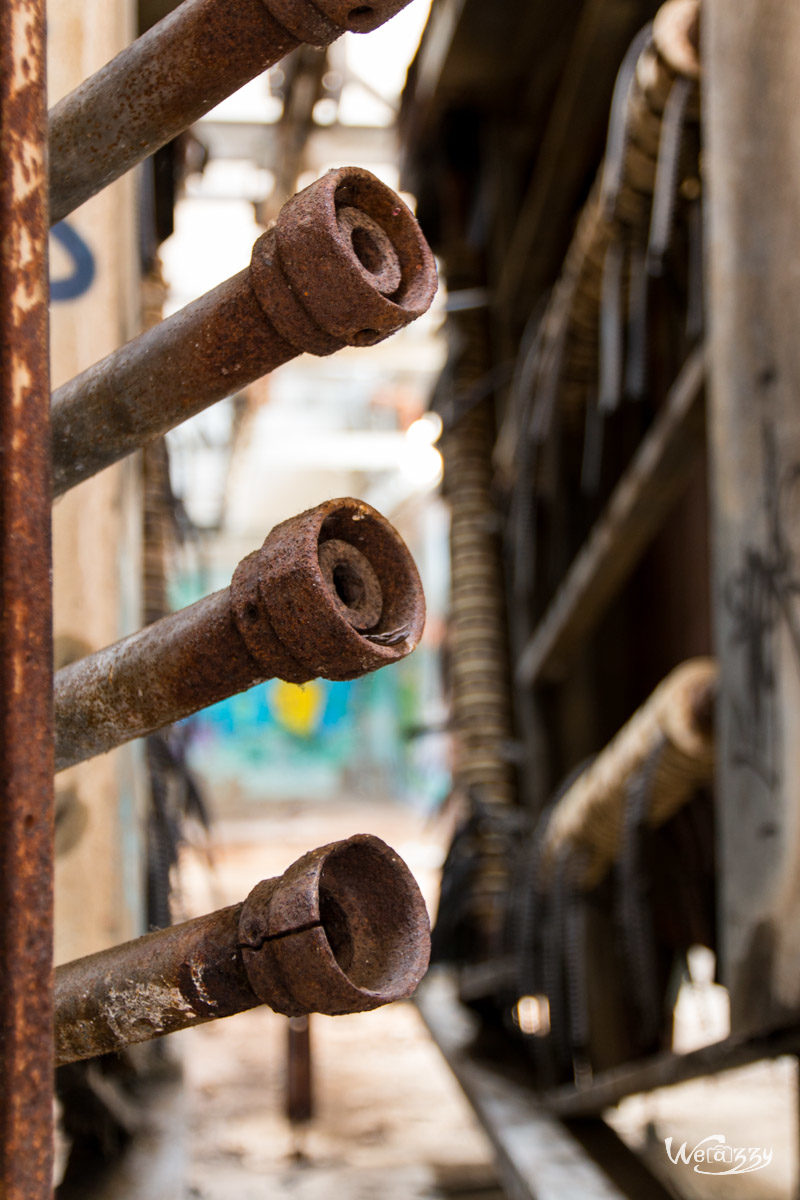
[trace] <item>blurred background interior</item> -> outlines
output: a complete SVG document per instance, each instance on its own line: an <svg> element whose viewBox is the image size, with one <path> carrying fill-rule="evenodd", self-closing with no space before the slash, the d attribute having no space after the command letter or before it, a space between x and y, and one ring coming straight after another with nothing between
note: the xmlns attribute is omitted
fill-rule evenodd
<svg viewBox="0 0 800 1200"><path fill-rule="evenodd" d="M377 346L296 358L62 496L53 512L56 668L62 667L228 584L234 567L281 521L334 496L355 496L378 508L402 534L421 572L429 614L420 647L402 663L349 682L269 680L172 727L61 772L56 783L56 963L63 963L235 901L310 848L361 831L385 837L418 877L433 918L436 971L421 1002L354 1016L289 1020L261 1009L58 1072L58 1200L253 1200L264 1197L421 1198L789 1198L797 1195L797 951L791 794L794 696L791 610L797 590L789 508L798 469L779 422L760 430L745 405L706 430L708 274L706 171L731 153L722 133L701 156L700 0L564 0L415 0L369 35L347 34L323 50L303 44L51 230L51 369L54 388L248 265L253 244L289 197L335 166L362 165L403 196L437 254L442 286L429 312ZM57 0L47 13L50 105L176 7L170 0ZM664 1151L723 1132L729 1145L772 1148L759 1172L722 1179ZM716 645L741 694L715 758ZM735 41L713 42L721 109L738 70ZM748 514L737 525L713 495L744 495ZM733 474L709 481L711 451ZM720 820L720 794L730 796L737 820Z"/></svg>

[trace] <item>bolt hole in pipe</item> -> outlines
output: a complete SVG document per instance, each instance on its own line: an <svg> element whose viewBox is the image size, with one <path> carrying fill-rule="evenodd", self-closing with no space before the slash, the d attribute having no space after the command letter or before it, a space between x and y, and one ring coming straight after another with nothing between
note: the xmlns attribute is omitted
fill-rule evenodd
<svg viewBox="0 0 800 1200"><path fill-rule="evenodd" d="M372 6L368 5L363 5L352 8L348 15L348 22L356 26L363 24L370 19L373 15L374 10Z"/></svg>
<svg viewBox="0 0 800 1200"><path fill-rule="evenodd" d="M358 347L363 347L371 345L380 340L380 332L373 329L364 329L356 333L352 338L353 344Z"/></svg>

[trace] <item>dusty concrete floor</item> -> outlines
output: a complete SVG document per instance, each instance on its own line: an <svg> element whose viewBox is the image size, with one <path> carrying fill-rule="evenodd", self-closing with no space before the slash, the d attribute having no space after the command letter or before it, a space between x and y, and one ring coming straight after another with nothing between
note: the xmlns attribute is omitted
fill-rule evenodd
<svg viewBox="0 0 800 1200"><path fill-rule="evenodd" d="M404 1003L366 1014L338 1018L312 1017L315 1116L306 1126L292 1126L284 1115L287 1021L263 1008L177 1035L171 1041L183 1060L186 1080L183 1199L201 1200L262 1200L270 1196L309 1200L335 1195L342 1200L410 1200L440 1196L498 1198L491 1149L412 1005ZM271 808L257 818L221 821L216 830L213 875L195 852L187 855L181 867L185 916L242 899L257 880L277 873L309 848L358 832L376 833L396 849L414 871L428 897L434 893L444 831L424 830L419 816L391 805L293 806Z"/></svg>

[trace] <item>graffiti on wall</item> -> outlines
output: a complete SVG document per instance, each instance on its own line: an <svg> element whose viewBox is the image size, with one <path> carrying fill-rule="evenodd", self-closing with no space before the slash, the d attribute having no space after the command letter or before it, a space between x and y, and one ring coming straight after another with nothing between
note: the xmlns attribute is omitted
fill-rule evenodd
<svg viewBox="0 0 800 1200"><path fill-rule="evenodd" d="M64 220L51 227L50 235L66 256L68 264L67 272L50 280L50 296L52 302L63 302L77 299L89 291L95 278L96 272L95 259L91 249L74 227Z"/></svg>
<svg viewBox="0 0 800 1200"><path fill-rule="evenodd" d="M411 662L349 682L312 681L300 686L273 679L194 715L191 720L191 762L220 800L230 785L246 800L331 799L344 796L354 799L386 798L407 800L427 809L446 792L449 776L439 753L430 759L428 740L408 736L420 721L419 666Z"/></svg>

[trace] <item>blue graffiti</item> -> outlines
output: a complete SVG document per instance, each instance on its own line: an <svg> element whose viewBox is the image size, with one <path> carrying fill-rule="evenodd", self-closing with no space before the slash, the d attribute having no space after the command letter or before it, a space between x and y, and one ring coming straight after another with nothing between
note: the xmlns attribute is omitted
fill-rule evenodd
<svg viewBox="0 0 800 1200"><path fill-rule="evenodd" d="M50 293L52 301L69 301L84 295L92 285L96 273L95 260L91 250L74 228L63 220L52 227L51 234L67 253L72 261L72 269L70 274L61 279L51 280Z"/></svg>

